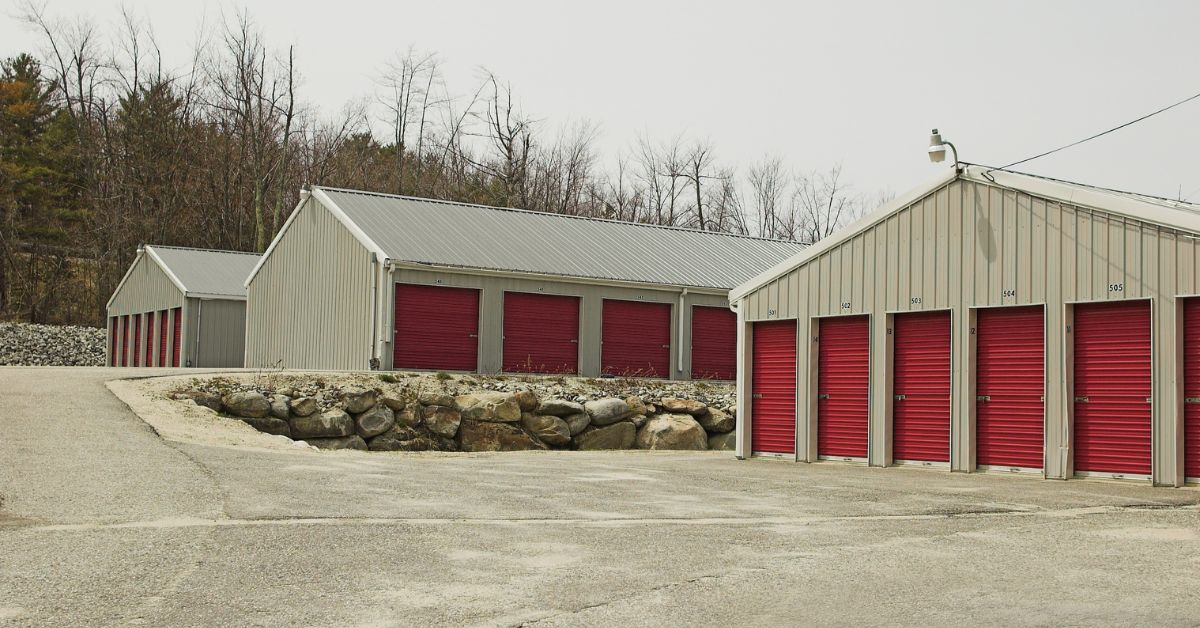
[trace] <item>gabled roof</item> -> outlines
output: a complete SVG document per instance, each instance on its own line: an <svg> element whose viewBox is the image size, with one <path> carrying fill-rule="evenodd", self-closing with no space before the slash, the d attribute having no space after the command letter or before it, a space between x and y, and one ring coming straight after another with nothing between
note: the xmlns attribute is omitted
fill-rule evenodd
<svg viewBox="0 0 1200 628"><path fill-rule="evenodd" d="M726 290L804 248L799 243L686 229L503 208L322 187L313 188L313 196L339 218L367 248L383 258L413 264L434 266Z"/></svg>
<svg viewBox="0 0 1200 628"><path fill-rule="evenodd" d="M730 291L730 301L736 301L892 215L956 179L981 183L1082 207L1094 209L1177 230L1200 234L1200 205L1141 194L1116 190L972 164L963 164L962 173L957 173L951 168L926 184L897 197L861 219L759 274Z"/></svg>
<svg viewBox="0 0 1200 628"><path fill-rule="evenodd" d="M153 245L145 245L144 250L148 258L156 262L186 296L201 297L221 297L239 299L246 299L246 289L243 282L261 256L255 253Z"/></svg>

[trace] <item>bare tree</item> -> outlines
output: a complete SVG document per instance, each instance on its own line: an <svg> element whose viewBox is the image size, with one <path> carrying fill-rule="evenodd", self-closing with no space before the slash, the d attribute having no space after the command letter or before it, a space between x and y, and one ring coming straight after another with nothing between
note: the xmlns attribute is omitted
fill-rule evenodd
<svg viewBox="0 0 1200 628"><path fill-rule="evenodd" d="M385 112L385 122L389 125L391 138L395 149L397 174L395 188L396 194L406 193L406 168L413 140L416 144L414 160L417 172L413 178L418 181L423 158L426 130L432 108L444 102L444 98L434 95L435 87L440 85L441 77L436 55L431 53L420 53L410 47L403 55L399 55L387 64L378 82L381 89L378 99Z"/></svg>
<svg viewBox="0 0 1200 628"><path fill-rule="evenodd" d="M760 237L786 239L794 239L796 226L794 216L788 204L789 189L791 182L782 159L777 156L768 156L748 167L747 181L755 207L755 216L757 223L757 233Z"/></svg>
<svg viewBox="0 0 1200 628"><path fill-rule="evenodd" d="M812 173L798 178L793 195L797 215L799 239L806 242L815 243L862 215L863 204L858 196L851 194L850 187L842 181L842 167L836 164L824 173Z"/></svg>

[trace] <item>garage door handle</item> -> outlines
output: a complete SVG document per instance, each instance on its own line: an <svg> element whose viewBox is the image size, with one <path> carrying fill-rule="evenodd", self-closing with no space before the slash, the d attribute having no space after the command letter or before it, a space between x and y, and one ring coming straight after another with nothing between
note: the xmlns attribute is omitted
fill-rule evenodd
<svg viewBox="0 0 1200 628"><path fill-rule="evenodd" d="M573 339L569 341L571 342L569 343L573 343L578 344L579 341L577 339Z"/></svg>
<svg viewBox="0 0 1200 628"><path fill-rule="evenodd" d="M478 334L469 334L469 337L472 338L478 338Z"/></svg>
<svg viewBox="0 0 1200 628"><path fill-rule="evenodd" d="M1075 402L1083 402L1085 403L1089 401L1088 397L1086 396L1076 396L1074 399Z"/></svg>
<svg viewBox="0 0 1200 628"><path fill-rule="evenodd" d="M1152 403L1152 397L1146 397L1146 403Z"/></svg>
<svg viewBox="0 0 1200 628"><path fill-rule="evenodd" d="M759 393L755 393L751 395L751 397L756 399L764 397L763 396L763 394Z"/></svg>
<svg viewBox="0 0 1200 628"><path fill-rule="evenodd" d="M977 402L990 402L990 396L986 395L977 395L977 399L976 397Z"/></svg>
<svg viewBox="0 0 1200 628"><path fill-rule="evenodd" d="M906 396L902 394L898 394L900 395L894 395L894 400L903 400L907 397Z"/></svg>
<svg viewBox="0 0 1200 628"><path fill-rule="evenodd" d="M827 394L818 394L817 398L820 399L829 399L831 395Z"/></svg>
<svg viewBox="0 0 1200 628"><path fill-rule="evenodd" d="M670 345L668 344L665 344L661 345L661 348L670 348Z"/></svg>
<svg viewBox="0 0 1200 628"><path fill-rule="evenodd" d="M1188 404L1200 404L1200 397L1185 397L1185 403Z"/></svg>

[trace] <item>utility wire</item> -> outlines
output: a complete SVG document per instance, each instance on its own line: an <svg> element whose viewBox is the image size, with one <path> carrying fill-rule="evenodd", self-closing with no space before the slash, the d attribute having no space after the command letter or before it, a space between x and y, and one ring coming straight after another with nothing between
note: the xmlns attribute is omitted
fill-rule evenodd
<svg viewBox="0 0 1200 628"><path fill-rule="evenodd" d="M1060 147L1000 167L995 169L1002 170L1040 158L1078 145L1100 137L1132 125L1191 101L1200 98L1200 92L1194 95L1128 122L1088 137Z"/></svg>

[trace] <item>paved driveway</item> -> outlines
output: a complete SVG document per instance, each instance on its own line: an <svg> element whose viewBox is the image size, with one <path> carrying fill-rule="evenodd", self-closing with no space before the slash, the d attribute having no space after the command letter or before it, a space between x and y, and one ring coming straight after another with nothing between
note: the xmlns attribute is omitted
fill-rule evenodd
<svg viewBox="0 0 1200 628"><path fill-rule="evenodd" d="M297 625L484 625L977 624L1128 624L1195 625L1200 616L1200 491L1108 482L1057 482L1007 476L953 474L913 469L871 469L834 463L803 465L765 460L737 461L720 454L620 453L378 454L271 451L165 442L107 391L102 382L127 372L101 369L0 369L0 624Z"/></svg>

